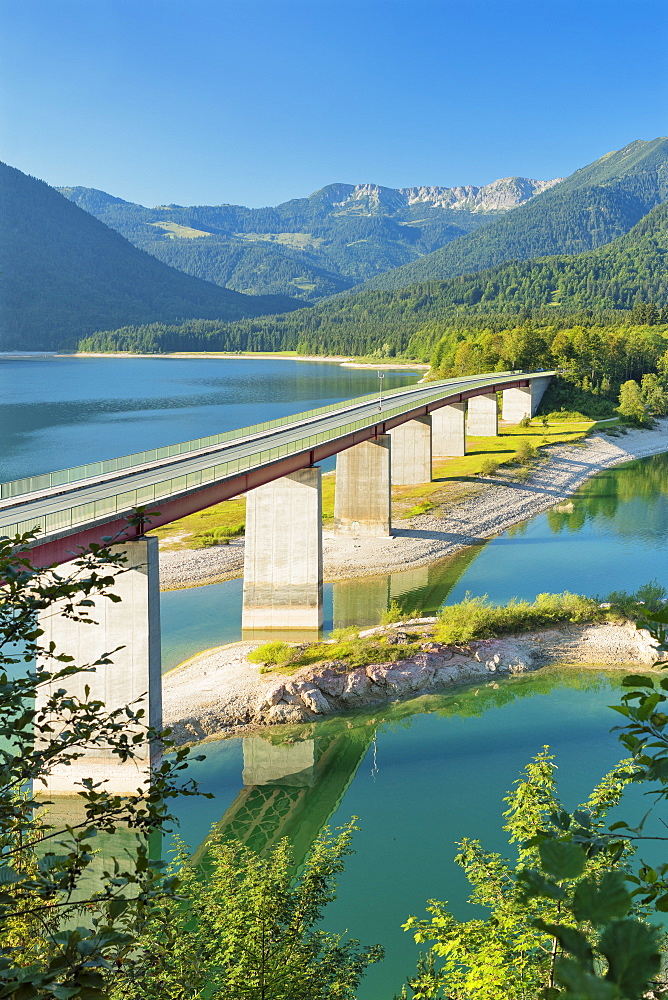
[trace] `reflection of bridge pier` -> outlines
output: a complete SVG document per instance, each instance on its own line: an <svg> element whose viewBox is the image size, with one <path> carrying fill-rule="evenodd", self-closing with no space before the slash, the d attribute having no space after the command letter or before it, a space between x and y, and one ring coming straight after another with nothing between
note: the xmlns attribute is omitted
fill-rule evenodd
<svg viewBox="0 0 668 1000"><path fill-rule="evenodd" d="M302 863L313 843L339 806L373 740L374 730L370 727L359 727L339 734L290 744L274 744L257 736L244 739L244 787L214 828L213 835L222 839L233 838L258 852L268 851L287 836L293 847L296 866ZM198 863L205 855L211 840L209 836L193 855L193 862ZM248 783L258 779L263 783Z"/></svg>

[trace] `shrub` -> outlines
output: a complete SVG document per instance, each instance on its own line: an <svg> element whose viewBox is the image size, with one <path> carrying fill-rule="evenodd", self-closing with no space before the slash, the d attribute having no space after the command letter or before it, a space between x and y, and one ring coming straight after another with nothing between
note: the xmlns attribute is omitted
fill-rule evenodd
<svg viewBox="0 0 668 1000"><path fill-rule="evenodd" d="M396 600L392 600L387 610L381 615L380 624L385 625L400 622L404 617L404 613L398 602Z"/></svg>
<svg viewBox="0 0 668 1000"><path fill-rule="evenodd" d="M561 594L540 594L533 602L514 598L505 605L492 605L487 596L472 597L468 591L463 601L457 604L444 607L441 612L440 619L435 628L435 638L446 643L461 643L473 640L492 637L507 633L526 631L563 621L574 622L586 622L603 619L597 600L565 592Z"/></svg>
<svg viewBox="0 0 668 1000"><path fill-rule="evenodd" d="M523 428L527 428L531 426L531 418L528 416L524 416L519 422L519 427Z"/></svg>
<svg viewBox="0 0 668 1000"><path fill-rule="evenodd" d="M262 663L268 666L281 665L286 664L292 659L295 648L284 642L278 641L271 641L260 646L248 654L249 661L256 663Z"/></svg>
<svg viewBox="0 0 668 1000"><path fill-rule="evenodd" d="M230 539L236 537L243 535L245 531L245 522L241 522L235 525L216 527L208 531L203 532L197 540L199 547L210 547L229 544Z"/></svg>
<svg viewBox="0 0 668 1000"><path fill-rule="evenodd" d="M610 610L630 618L635 618L648 612L655 612L663 609L667 593L666 589L656 579L641 586L633 594L622 590L610 592L605 598L596 598L597 601L611 605Z"/></svg>
<svg viewBox="0 0 668 1000"><path fill-rule="evenodd" d="M481 465L480 474L486 476L491 476L495 475L501 465L501 461L490 458L485 458Z"/></svg>
<svg viewBox="0 0 668 1000"><path fill-rule="evenodd" d="M514 458L515 462L522 465L526 465L536 460L538 456L538 452L534 444L525 439L521 441L515 453Z"/></svg>

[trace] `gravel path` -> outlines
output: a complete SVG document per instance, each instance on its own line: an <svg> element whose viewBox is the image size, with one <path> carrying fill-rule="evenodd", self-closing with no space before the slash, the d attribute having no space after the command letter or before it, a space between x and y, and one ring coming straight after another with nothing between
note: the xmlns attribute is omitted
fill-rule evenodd
<svg viewBox="0 0 668 1000"><path fill-rule="evenodd" d="M510 481L503 475L487 479L487 489L449 509L444 517L426 515L412 519L408 528L395 528L391 538L358 538L325 532L323 548L325 578L342 579L412 568L429 563L496 534L566 499L587 479L599 471L630 460L668 451L668 419L662 419L653 430L636 430L619 437L595 436L575 445L557 446L545 450L548 460L540 463L531 479L525 483ZM165 551L161 553L161 582L164 589L199 585L240 576L243 570L243 539L235 539L230 545L200 550Z"/></svg>

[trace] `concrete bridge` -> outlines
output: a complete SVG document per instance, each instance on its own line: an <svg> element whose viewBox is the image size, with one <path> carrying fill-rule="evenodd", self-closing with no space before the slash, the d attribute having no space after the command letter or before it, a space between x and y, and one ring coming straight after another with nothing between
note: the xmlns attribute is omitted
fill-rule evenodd
<svg viewBox="0 0 668 1000"><path fill-rule="evenodd" d="M157 540L126 522L138 507L147 507L153 528L248 491L242 624L245 630L307 629L316 632L323 623L321 481L320 461L337 454L335 530L352 534L383 535L391 534L391 486L426 483L432 479L432 458L465 455L467 435L489 436L498 434L498 393L502 394L502 419L515 423L534 412L554 372L503 372L423 384L387 393L381 402L376 394L185 443L0 485L0 534L9 536L38 527L41 533L30 551L34 566L71 562L79 548L113 535L128 559L115 588L122 602L99 601L92 613L99 626L78 624L51 611L42 622L46 638L84 664L121 645L112 667L97 671L92 693L111 708L145 696L149 724L161 727L159 589ZM87 758L79 770L93 777L109 777L109 757ZM72 792L75 767L53 774L49 792ZM137 778L126 769L115 785L136 788ZM81 693L92 675L86 674L80 679ZM152 751L147 747L147 768Z"/></svg>

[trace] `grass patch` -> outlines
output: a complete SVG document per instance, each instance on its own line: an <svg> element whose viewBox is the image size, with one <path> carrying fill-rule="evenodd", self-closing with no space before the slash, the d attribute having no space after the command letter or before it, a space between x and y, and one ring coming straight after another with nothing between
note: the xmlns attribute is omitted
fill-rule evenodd
<svg viewBox="0 0 668 1000"><path fill-rule="evenodd" d="M487 596L477 597L466 596L462 602L444 608L436 625L434 635L437 640L448 643L462 643L511 633L529 631L563 622L580 623L604 620L604 616L597 600L565 592L561 594L541 594L532 602L515 598L504 605L492 605Z"/></svg>
<svg viewBox="0 0 668 1000"><path fill-rule="evenodd" d="M421 637L410 635L400 637L375 637L360 638L353 636L340 636L335 642L320 642L290 646L280 642L269 642L257 648L248 657L252 662L264 664L261 672L267 673L278 667L280 673L290 674L302 667L333 661L347 671L373 664L392 662L409 658L419 652L420 648L419 642L410 641ZM395 641L399 638L405 641Z"/></svg>

